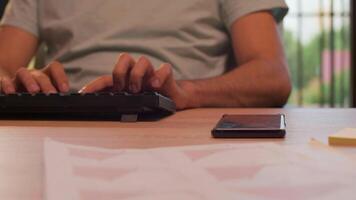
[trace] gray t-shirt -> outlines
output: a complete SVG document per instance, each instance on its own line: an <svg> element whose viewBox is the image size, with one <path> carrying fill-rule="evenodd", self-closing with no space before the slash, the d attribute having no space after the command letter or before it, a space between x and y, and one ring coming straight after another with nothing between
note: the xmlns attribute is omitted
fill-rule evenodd
<svg viewBox="0 0 356 200"><path fill-rule="evenodd" d="M57 60L63 63L69 75L72 88L77 89L100 75L110 74L120 52L129 52L136 58L140 55L144 55L150 58L155 66L159 66L163 62L170 62L174 68L174 74L177 79L187 79L206 78L222 74L228 65L231 65L231 43L229 33L229 29L235 20L249 13L264 10L270 10L278 22L282 20L288 10L284 0L181 0L168 2L164 0L11 0L8 6L1 24L12 25L23 29L38 37L47 47L46 62Z"/></svg>

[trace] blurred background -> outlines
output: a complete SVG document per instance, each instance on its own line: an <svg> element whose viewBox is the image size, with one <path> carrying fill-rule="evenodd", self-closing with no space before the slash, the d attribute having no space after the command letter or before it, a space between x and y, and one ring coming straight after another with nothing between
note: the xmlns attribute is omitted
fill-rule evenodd
<svg viewBox="0 0 356 200"><path fill-rule="evenodd" d="M351 79L352 75L351 66L351 0L286 0L290 8L290 12L284 23L284 41L293 82L294 91L289 101L290 105L310 107L348 107L352 106L352 94Z"/></svg>
<svg viewBox="0 0 356 200"><path fill-rule="evenodd" d="M283 37L293 83L293 92L289 101L289 105L293 107L356 107L356 91L355 74L356 68L352 66L352 60L354 53L352 50L352 39L354 36L351 25L353 0L286 0L290 7L290 11L284 22L284 26ZM0 18L8 0L0 0Z"/></svg>

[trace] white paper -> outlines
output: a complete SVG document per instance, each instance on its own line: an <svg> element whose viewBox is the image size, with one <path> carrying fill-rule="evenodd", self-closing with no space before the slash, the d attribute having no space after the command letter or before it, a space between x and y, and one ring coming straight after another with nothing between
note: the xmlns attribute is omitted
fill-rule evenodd
<svg viewBox="0 0 356 200"><path fill-rule="evenodd" d="M356 188L356 166L354 161L336 152L313 145L293 146L285 146L274 144L231 144L192 146L173 148L141 149L129 149L113 150L65 144L48 139L45 142L46 190L46 199L51 200L112 200L117 199L140 200L151 200L167 199L171 200L230 199L290 199L341 199L354 197L353 193Z"/></svg>

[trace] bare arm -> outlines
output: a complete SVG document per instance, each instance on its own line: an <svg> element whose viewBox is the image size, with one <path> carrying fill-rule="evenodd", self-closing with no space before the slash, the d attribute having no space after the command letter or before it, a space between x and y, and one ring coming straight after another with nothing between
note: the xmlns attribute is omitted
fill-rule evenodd
<svg viewBox="0 0 356 200"><path fill-rule="evenodd" d="M29 33L15 27L9 26L0 26L0 65L1 73L0 75L4 75L13 76L20 67L26 67L35 53L38 45L38 39L33 35Z"/></svg>
<svg viewBox="0 0 356 200"><path fill-rule="evenodd" d="M167 63L162 64L159 69L155 70L148 58L142 57L136 61L129 54L121 54L115 67L112 75L103 76L90 83L81 90L81 92L96 92L112 86L114 90L128 90L135 93L145 90L155 90L173 99L179 109L202 107L266 107L283 106L286 102L289 96L291 89L291 85L282 46L278 33L276 24L272 16L267 12L260 12L251 14L240 19L235 22L232 27L232 40L235 54L239 67L226 74L209 79L199 80L192 80L178 81L174 80L171 65Z"/></svg>
<svg viewBox="0 0 356 200"><path fill-rule="evenodd" d="M238 67L225 75L205 80L185 81L181 83L191 93L187 96L194 97L189 101L193 103L193 107L221 106L248 107L259 107L282 106L285 104L291 91L291 84L288 73L286 61L276 24L272 16L267 12L261 12L252 14L236 21L232 27L232 39L235 55L238 62Z"/></svg>

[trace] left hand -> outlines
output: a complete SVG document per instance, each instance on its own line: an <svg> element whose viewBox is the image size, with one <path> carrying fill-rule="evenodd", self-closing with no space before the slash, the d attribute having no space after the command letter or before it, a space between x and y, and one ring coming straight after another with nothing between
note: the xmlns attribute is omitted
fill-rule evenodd
<svg viewBox="0 0 356 200"><path fill-rule="evenodd" d="M189 94L192 90L192 83L185 81L177 81L174 79L171 65L167 63L162 64L156 71L150 61L150 60L143 56L136 61L128 54L126 53L120 55L117 63L114 68L112 75L102 76L83 87L79 92L82 93L93 93L108 90L115 91L113 92L125 91L133 93L139 93L143 91L156 91L172 99L175 103L178 110L195 107L189 99L193 99Z"/></svg>

